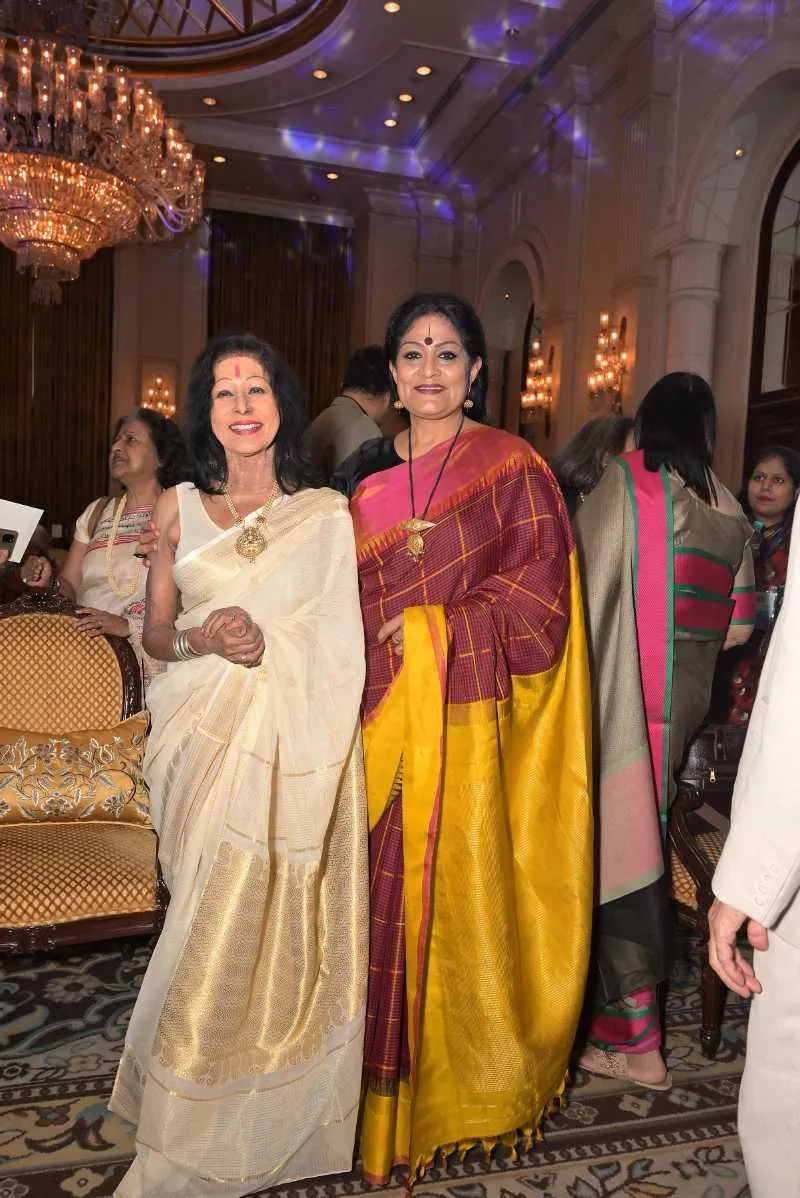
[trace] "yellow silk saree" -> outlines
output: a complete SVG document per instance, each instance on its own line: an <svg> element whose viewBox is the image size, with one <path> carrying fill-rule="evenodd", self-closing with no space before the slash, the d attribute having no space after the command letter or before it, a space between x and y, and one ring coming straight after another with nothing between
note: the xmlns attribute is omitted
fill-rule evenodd
<svg viewBox="0 0 800 1198"><path fill-rule="evenodd" d="M396 1162L409 1162L412 1179L421 1175L440 1151L532 1135L561 1089L581 1007L588 959L592 901L592 815L590 793L590 706L587 656L575 552L569 522L552 475L524 441L498 430L475 426L464 431L449 461L427 518L434 524L420 562L408 556L403 522L410 516L408 464L393 466L362 479L352 499L367 646L364 736L370 827L370 975L360 1147L366 1179L383 1183ZM429 494L448 446L440 446L413 462L416 494ZM404 611L403 658L376 640L381 624Z"/></svg>
<svg viewBox="0 0 800 1198"><path fill-rule="evenodd" d="M136 1125L137 1158L117 1191L122 1198L228 1198L292 1180L351 1168L360 1085L367 968L367 833L359 720L365 661L352 527L345 501L327 489L282 497L268 514L268 549L252 564L235 554L236 528L176 560L175 577L184 605L179 627L197 626L213 609L237 603L262 627L267 648L261 666L249 670L213 656L170 665L151 689L152 731L145 765L164 874L172 896L167 918L135 1004L111 1107Z"/></svg>

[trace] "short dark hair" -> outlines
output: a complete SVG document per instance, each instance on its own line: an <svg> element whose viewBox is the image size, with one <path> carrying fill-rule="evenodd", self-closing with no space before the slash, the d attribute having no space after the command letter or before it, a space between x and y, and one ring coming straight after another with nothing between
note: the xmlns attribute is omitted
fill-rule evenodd
<svg viewBox="0 0 800 1198"><path fill-rule="evenodd" d="M277 483L284 493L292 493L304 487L320 485L321 481L315 474L301 445L301 438L307 423L307 401L298 378L282 357L271 345L250 333L228 333L213 339L195 362L191 373L184 419L187 445L193 462L193 478L198 489L208 494L218 493L227 484L228 470L224 448L212 431L210 417L215 366L221 361L236 355L248 355L260 363L269 381L278 408L279 428L274 440L274 470Z"/></svg>
<svg viewBox="0 0 800 1198"><path fill-rule="evenodd" d="M391 379L384 347L379 345L368 345L357 350L351 355L348 361L341 387L342 391L357 390L376 398L390 393Z"/></svg>
<svg viewBox="0 0 800 1198"><path fill-rule="evenodd" d="M176 422L157 411L146 408L137 408L131 414L118 419L113 431L112 443L116 440L124 424L136 420L142 422L147 426L158 459L157 480L162 489L167 489L191 478L192 474L190 458L180 428Z"/></svg>
<svg viewBox="0 0 800 1198"><path fill-rule="evenodd" d="M634 419L617 413L595 418L585 423L565 446L552 459L551 466L560 486L586 494L596 486L602 476L605 456L615 457L623 452L627 438L634 428Z"/></svg>
<svg viewBox="0 0 800 1198"><path fill-rule="evenodd" d="M654 473L663 465L675 471L689 488L707 503L716 503L716 492L711 470L716 438L716 414L714 397L710 386L701 376L688 372L673 372L665 375L650 388L641 403L635 417L636 446L644 452L645 467Z"/></svg>
<svg viewBox="0 0 800 1198"><path fill-rule="evenodd" d="M401 304L390 317L387 328L385 343L385 353L387 361L396 364L400 343L414 322L420 317L434 314L446 318L454 327L472 365L477 359L481 359L481 367L468 393L474 405L469 412L470 418L479 422L485 422L488 385L488 369L486 340L482 324L473 306L453 293L416 293ZM398 399L395 381L390 378L390 394L393 401Z"/></svg>

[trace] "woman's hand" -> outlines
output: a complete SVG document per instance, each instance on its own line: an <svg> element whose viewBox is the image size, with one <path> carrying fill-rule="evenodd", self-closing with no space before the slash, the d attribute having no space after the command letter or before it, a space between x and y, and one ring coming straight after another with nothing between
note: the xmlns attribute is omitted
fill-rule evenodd
<svg viewBox="0 0 800 1198"><path fill-rule="evenodd" d="M130 634L130 628L126 618L96 608L77 608L77 629L91 638L100 635L109 635L127 638Z"/></svg>
<svg viewBox="0 0 800 1198"><path fill-rule="evenodd" d="M160 534L160 530L153 521L149 521L142 530L134 552L135 557L143 560L148 569L151 565L151 560L158 548Z"/></svg>
<svg viewBox="0 0 800 1198"><path fill-rule="evenodd" d="M404 614L403 613L387 621L381 628L378 633L378 643L382 645L388 640L391 640L391 647L395 654L402 658L404 650Z"/></svg>
<svg viewBox="0 0 800 1198"><path fill-rule="evenodd" d="M235 606L216 610L207 617L199 632L208 652L215 653L233 663L250 667L257 666L262 660L265 647L263 635L259 627L244 609Z"/></svg>
<svg viewBox="0 0 800 1198"><path fill-rule="evenodd" d="M36 589L45 590L49 588L53 575L53 566L47 557L32 555L26 559L20 573L20 577L26 586Z"/></svg>

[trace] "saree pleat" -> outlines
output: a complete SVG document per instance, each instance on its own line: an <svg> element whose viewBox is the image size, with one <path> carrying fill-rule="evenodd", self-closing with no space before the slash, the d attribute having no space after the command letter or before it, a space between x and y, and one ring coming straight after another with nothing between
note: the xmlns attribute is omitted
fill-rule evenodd
<svg viewBox="0 0 800 1198"><path fill-rule="evenodd" d="M268 550L252 565L234 552L235 533L222 533L200 550L178 559L174 572L184 606L179 626L197 626L215 607L240 604L264 631L266 649L261 667L249 670L212 656L170 666L151 688L153 727L145 765L171 904L133 1012L111 1107L137 1126L137 1158L116 1192L124 1198L236 1196L282 1182L351 1168L360 1085L367 974L367 910L366 809L358 718L364 659L351 521L342 500L329 491L312 491L281 499L268 516Z"/></svg>
<svg viewBox="0 0 800 1198"><path fill-rule="evenodd" d="M407 467L389 469L361 483L353 499L368 655L364 728L373 894L368 1018L370 1025L360 1139L365 1177L384 1182L396 1161L408 1161L414 1178L426 1170L438 1151L531 1135L561 1090L580 1009L588 958L592 885L588 670L577 569L568 520L551 474L524 442L496 430L473 429L463 435L441 480L422 563L409 559L400 522L407 517ZM404 611L403 663L375 638L381 622ZM442 462L436 449L415 462L415 486L424 494ZM406 1020L405 1051L397 1055L397 1031Z"/></svg>

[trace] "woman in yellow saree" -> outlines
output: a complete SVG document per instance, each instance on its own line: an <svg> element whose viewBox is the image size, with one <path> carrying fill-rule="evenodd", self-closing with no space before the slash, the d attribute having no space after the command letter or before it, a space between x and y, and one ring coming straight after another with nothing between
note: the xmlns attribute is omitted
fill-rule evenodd
<svg viewBox="0 0 800 1198"><path fill-rule="evenodd" d="M412 296L390 320L386 345L398 403L409 411L410 431L366 445L344 465L341 483L352 497L367 648L364 732L370 828L370 968L361 1146L364 1175L372 1182L386 1183L394 1163L408 1162L413 1180L430 1165L438 1151L530 1137L561 1090L582 1001L589 946L592 891L592 816L588 785L590 724L587 657L572 532L556 483L546 467L524 440L481 424L486 388L486 347L480 322L470 306L452 295Z"/></svg>
<svg viewBox="0 0 800 1198"><path fill-rule="evenodd" d="M157 505L158 547L151 561L144 639L148 653L170 663L151 688L152 731L145 763L163 871L172 896L167 918L134 1007L111 1108L136 1125L136 1159L116 1191L121 1198L229 1198L301 1178L351 1169L360 1089L367 968L367 836L359 721L365 659L352 525L344 499L330 490L309 488L298 452L301 416L297 382L272 349L251 336L218 341L197 361L190 385L188 432L198 480L164 493Z"/></svg>

